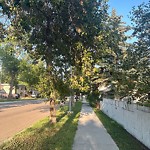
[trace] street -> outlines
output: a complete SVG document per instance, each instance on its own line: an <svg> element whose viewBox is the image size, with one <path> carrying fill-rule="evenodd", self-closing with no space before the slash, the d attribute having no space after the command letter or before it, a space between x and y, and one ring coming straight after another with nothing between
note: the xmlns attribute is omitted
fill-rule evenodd
<svg viewBox="0 0 150 150"><path fill-rule="evenodd" d="M43 118L47 116L49 116L49 105L48 101L45 105L45 102L41 100L25 100L27 101L10 102L0 103L0 143L10 138L16 134L17 133L30 126L34 123Z"/></svg>

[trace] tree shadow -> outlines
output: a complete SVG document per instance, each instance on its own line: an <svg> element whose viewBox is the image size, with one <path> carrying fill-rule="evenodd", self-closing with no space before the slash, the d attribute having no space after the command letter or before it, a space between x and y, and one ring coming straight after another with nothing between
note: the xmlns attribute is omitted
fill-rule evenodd
<svg viewBox="0 0 150 150"><path fill-rule="evenodd" d="M74 112L73 114L69 115L69 118L68 119L63 125L54 135L49 137L50 136L45 137L41 142L41 146L40 148L44 150L52 150L56 149L61 150L71 150L72 148L73 143L75 135L77 128L78 121L75 122L74 120L77 116L78 114L79 116L79 112ZM60 120L62 119L61 117Z"/></svg>
<svg viewBox="0 0 150 150"><path fill-rule="evenodd" d="M79 114L81 107L76 106L76 109L73 109L74 113L68 115L67 112L67 110L62 110L62 111L57 118L57 123L55 124L50 124L49 119L48 117L36 124L34 126L27 129L23 132L22 133L17 135L11 140L5 143L0 146L0 149L12 149L10 150L16 149L27 150L25 149L32 150L30 149L41 150L71 150L73 142L77 127L78 120L74 121Z"/></svg>

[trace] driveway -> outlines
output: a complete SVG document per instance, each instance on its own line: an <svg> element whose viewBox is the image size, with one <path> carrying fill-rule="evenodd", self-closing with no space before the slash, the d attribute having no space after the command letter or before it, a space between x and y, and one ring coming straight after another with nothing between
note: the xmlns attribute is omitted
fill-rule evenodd
<svg viewBox="0 0 150 150"><path fill-rule="evenodd" d="M30 126L34 123L43 118L47 116L49 116L49 105L48 101L45 105L45 102L41 100L42 101L31 100L33 101L27 101L21 102L23 101L16 102L12 102L0 103L0 143L10 138L17 133Z"/></svg>

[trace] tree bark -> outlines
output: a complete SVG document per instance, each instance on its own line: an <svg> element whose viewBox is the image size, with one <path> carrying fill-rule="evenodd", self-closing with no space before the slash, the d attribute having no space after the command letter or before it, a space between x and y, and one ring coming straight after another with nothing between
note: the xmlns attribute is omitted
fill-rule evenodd
<svg viewBox="0 0 150 150"><path fill-rule="evenodd" d="M10 99L14 96L12 96L12 92L13 90L15 77L14 74L12 74L10 84L9 92L8 99Z"/></svg>
<svg viewBox="0 0 150 150"><path fill-rule="evenodd" d="M56 122L56 114L55 101L53 98L50 98L50 123L55 124Z"/></svg>
<svg viewBox="0 0 150 150"><path fill-rule="evenodd" d="M51 58L49 57L48 56L50 56L49 53L47 54L46 64L47 64L48 79L49 78L49 82L51 82L51 84L49 86L53 86L48 88L52 88L53 90L51 90L49 91L49 96L51 97L52 96L52 93L54 89L53 89L54 88L54 80L53 80L53 75L52 75L52 61L51 61ZM50 101L50 123L55 124L56 123L56 108L55 108L55 98L51 98L49 100Z"/></svg>

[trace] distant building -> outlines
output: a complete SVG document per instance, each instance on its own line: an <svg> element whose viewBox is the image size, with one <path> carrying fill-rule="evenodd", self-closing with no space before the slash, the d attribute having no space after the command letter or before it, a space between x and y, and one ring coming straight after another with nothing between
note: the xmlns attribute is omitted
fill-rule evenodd
<svg viewBox="0 0 150 150"><path fill-rule="evenodd" d="M13 96L14 94L18 94L23 97L25 97L27 94L27 90L25 85L18 85L16 89L14 85L12 92ZM9 93L10 87L10 85L8 84L0 84L0 96L3 97L7 98Z"/></svg>
<svg viewBox="0 0 150 150"><path fill-rule="evenodd" d="M9 91L10 89L10 85L6 83L7 84L0 84L0 91L1 95L5 96L3 97L8 97ZM15 94L15 87L13 87L12 94Z"/></svg>
<svg viewBox="0 0 150 150"><path fill-rule="evenodd" d="M25 97L27 94L27 90L25 85L22 85L18 84L17 86L16 93L23 97Z"/></svg>

